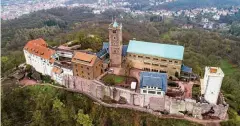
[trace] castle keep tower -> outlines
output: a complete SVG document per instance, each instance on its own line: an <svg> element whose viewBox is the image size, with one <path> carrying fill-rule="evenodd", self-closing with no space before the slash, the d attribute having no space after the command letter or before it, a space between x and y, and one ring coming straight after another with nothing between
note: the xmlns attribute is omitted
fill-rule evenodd
<svg viewBox="0 0 240 126"><path fill-rule="evenodd" d="M110 62L110 66L113 67L121 67L122 59L122 24L119 24L115 21L109 25L109 48Z"/></svg>

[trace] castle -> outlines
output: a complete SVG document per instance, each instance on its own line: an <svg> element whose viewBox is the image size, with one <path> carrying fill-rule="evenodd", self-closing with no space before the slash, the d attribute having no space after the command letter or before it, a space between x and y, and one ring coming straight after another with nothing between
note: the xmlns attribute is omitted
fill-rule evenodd
<svg viewBox="0 0 240 126"><path fill-rule="evenodd" d="M171 80L175 78L180 78L182 73L184 78L191 79L192 69L184 65L183 64L184 47L179 45L173 45L156 43L133 40L130 40L128 45L123 45L122 32L122 25L115 21L109 25L109 42L103 42L103 47L99 52L95 53L83 50L74 50L75 47L65 47L62 45L56 48L48 47L46 42L41 38L29 41L23 49L27 64L31 65L35 70L43 75L47 75L57 82L62 85L66 85L66 76L70 76L90 80L94 80L108 71L109 68L117 68L124 69L124 64L131 62L132 68L141 71L139 83L141 89L139 93L146 95L154 95L163 97L166 93L168 84L167 80ZM207 67L206 70L206 74L204 78L204 81L201 85L202 94L207 102L216 105L221 85L221 81L224 76L219 67L221 75L217 80L218 84L218 88L213 88L213 81L208 80L214 80L213 73L209 74Z"/></svg>

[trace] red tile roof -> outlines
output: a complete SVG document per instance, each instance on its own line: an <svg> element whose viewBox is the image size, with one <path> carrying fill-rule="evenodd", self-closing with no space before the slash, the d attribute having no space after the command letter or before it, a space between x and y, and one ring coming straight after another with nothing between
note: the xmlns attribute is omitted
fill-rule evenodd
<svg viewBox="0 0 240 126"><path fill-rule="evenodd" d="M41 38L40 38L33 40L29 41L30 43L34 43L39 45L42 46L47 47L47 43Z"/></svg>
<svg viewBox="0 0 240 126"><path fill-rule="evenodd" d="M53 63L54 61L54 59L50 57L55 53L55 50L49 49L47 46L46 42L43 39L39 38L41 39L32 40L27 43L24 48L27 51L32 54L40 57L50 61L50 63Z"/></svg>
<svg viewBox="0 0 240 126"><path fill-rule="evenodd" d="M76 62L81 61L79 62L83 61L85 65L86 64L91 66L94 65L95 61L96 61L97 57L96 55L89 54L82 52L75 52L75 53L72 59L72 62Z"/></svg>

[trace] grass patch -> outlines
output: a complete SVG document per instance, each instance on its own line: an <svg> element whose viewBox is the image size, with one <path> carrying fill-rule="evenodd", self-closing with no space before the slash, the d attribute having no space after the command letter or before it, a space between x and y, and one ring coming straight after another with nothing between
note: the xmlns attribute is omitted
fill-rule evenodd
<svg viewBox="0 0 240 126"><path fill-rule="evenodd" d="M101 79L103 80L105 84L112 85L119 84L125 81L126 78L125 77L112 74L108 74Z"/></svg>
<svg viewBox="0 0 240 126"><path fill-rule="evenodd" d="M225 60L221 60L220 66L223 71L225 75L231 75L235 72L237 71L237 67L234 67L231 63L230 65L229 61Z"/></svg>
<svg viewBox="0 0 240 126"><path fill-rule="evenodd" d="M200 93L201 89L199 85L193 85L192 90L192 95L193 99L198 99L198 95L199 96L201 92Z"/></svg>

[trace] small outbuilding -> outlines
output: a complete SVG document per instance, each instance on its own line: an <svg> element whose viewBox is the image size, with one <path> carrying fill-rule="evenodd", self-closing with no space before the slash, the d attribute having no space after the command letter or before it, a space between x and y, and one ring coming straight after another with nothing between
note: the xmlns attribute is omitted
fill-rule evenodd
<svg viewBox="0 0 240 126"><path fill-rule="evenodd" d="M141 72L140 75L140 93L143 94L147 94L160 95L164 96L166 91L167 91L167 73L151 72Z"/></svg>

